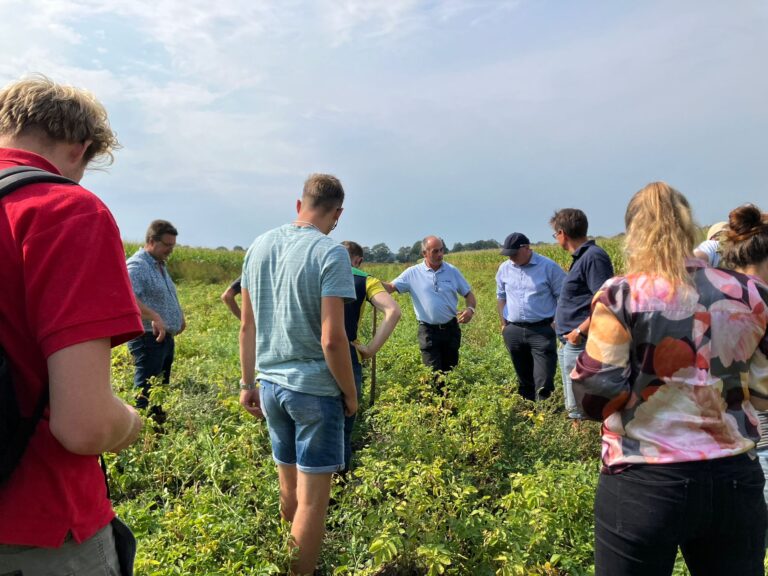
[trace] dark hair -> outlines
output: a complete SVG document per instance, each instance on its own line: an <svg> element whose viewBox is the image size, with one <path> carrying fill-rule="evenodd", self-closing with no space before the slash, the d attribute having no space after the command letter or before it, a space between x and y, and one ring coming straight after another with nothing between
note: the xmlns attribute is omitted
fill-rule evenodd
<svg viewBox="0 0 768 576"><path fill-rule="evenodd" d="M762 213L758 207L753 204L746 204L729 212L728 227L720 238L720 246L723 266L727 268L745 268L751 265L757 265L768 259L768 216Z"/></svg>
<svg viewBox="0 0 768 576"><path fill-rule="evenodd" d="M147 244L152 240L157 241L161 240L162 236L166 234L177 236L179 231L169 222L165 220L153 220L150 224L147 230L145 240Z"/></svg>
<svg viewBox="0 0 768 576"><path fill-rule="evenodd" d="M555 212L549 222L552 227L555 231L562 230L564 234L571 238L577 239L582 238L587 236L588 228L588 222L587 217L584 212L579 209L567 208Z"/></svg>
<svg viewBox="0 0 768 576"><path fill-rule="evenodd" d="M358 257L363 258L364 254L363 248L357 243L353 241L349 241L345 240L340 243L347 249L350 258Z"/></svg>
<svg viewBox="0 0 768 576"><path fill-rule="evenodd" d="M305 182L303 190L303 201L309 205L308 207L326 213L341 207L343 203L345 194L340 181L334 176L326 174L311 174Z"/></svg>

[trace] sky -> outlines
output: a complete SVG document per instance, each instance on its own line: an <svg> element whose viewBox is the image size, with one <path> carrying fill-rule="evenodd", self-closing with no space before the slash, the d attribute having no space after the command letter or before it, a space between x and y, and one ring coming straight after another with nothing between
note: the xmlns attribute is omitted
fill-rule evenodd
<svg viewBox="0 0 768 576"><path fill-rule="evenodd" d="M702 226L727 218L728 210L750 200L768 211L768 3L761 0L720 1L388 0L0 0L0 85L36 72L92 91L105 105L122 146L110 168L87 172L82 184L100 196L114 213L124 239L142 241L148 223L157 217L172 221L179 230L179 244L212 247L248 246L258 234L292 220L305 178L315 171L339 176L346 191L345 210L332 237L371 246L384 241L393 252L432 233L443 237L449 246L524 232L533 241L551 241L549 219L557 208L578 207L588 214L591 234L610 236L622 231L624 210L631 195L649 182L662 179L686 194Z"/></svg>

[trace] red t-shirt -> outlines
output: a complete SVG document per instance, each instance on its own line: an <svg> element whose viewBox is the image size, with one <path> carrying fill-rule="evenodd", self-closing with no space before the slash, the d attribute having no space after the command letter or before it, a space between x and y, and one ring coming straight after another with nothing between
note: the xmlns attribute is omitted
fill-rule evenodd
<svg viewBox="0 0 768 576"><path fill-rule="evenodd" d="M119 231L111 214L104 204L91 193L79 186L42 183L21 188L0 200L0 343L5 350L22 412L30 414L48 382L47 358L56 351L84 341L110 337L113 347L143 332L139 313L128 278ZM97 456L76 455L66 450L50 433L47 409L18 466L11 477L0 489L0 544L60 547L69 531L77 542L84 541L109 523L114 516ZM26 151L0 148L0 170L17 165L31 165L58 174L57 169L42 157Z"/></svg>

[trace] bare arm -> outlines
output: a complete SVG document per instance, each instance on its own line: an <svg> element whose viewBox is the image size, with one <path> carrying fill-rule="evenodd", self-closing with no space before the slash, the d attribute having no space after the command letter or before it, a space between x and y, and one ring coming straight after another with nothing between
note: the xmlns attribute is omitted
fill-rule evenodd
<svg viewBox="0 0 768 576"><path fill-rule="evenodd" d="M344 303L341 297L321 297L321 344L327 365L343 394L346 414L351 417L357 410L357 395L349 350L349 345L344 324Z"/></svg>
<svg viewBox="0 0 768 576"><path fill-rule="evenodd" d="M458 319L459 323L468 323L473 318L475 313L475 309L477 305L477 301L475 295L470 291L464 296L466 308L458 314Z"/></svg>
<svg viewBox="0 0 768 576"><path fill-rule="evenodd" d="M136 411L114 395L110 385L110 340L105 338L79 343L56 352L47 359L50 391L50 428L53 435L67 450L75 454L94 455L107 451L118 452L131 444L138 438L142 425L142 419Z"/></svg>
<svg viewBox="0 0 768 576"><path fill-rule="evenodd" d="M162 342L165 338L167 327L158 313L146 305L136 297L136 301L140 310L142 319L150 320L153 329L153 333L156 337L156 342Z"/></svg>
<svg viewBox="0 0 768 576"><path fill-rule="evenodd" d="M392 294L394 292L398 292L396 288L393 283L389 282L381 281L382 286L384 287L388 294Z"/></svg>
<svg viewBox="0 0 768 576"><path fill-rule="evenodd" d="M222 301L229 309L236 318L241 319L241 312L240 308L237 303L236 298L236 294L234 290L229 286L226 291L220 297Z"/></svg>
<svg viewBox="0 0 768 576"><path fill-rule="evenodd" d="M241 381L247 385L255 385L255 346L256 328L249 293L244 288L241 293L242 305L241 323L239 337L239 346L241 369ZM260 400L258 387L251 390L240 390L240 403L249 413L258 418L264 418L260 406Z"/></svg>
<svg viewBox="0 0 768 576"><path fill-rule="evenodd" d="M355 345L363 358L369 358L375 355L381 348L392 333L401 316L401 311L399 306L391 296L386 292L379 292L372 297L371 302L376 309L382 312L384 316L382 323L378 326L377 330L369 344L366 346L358 344Z"/></svg>

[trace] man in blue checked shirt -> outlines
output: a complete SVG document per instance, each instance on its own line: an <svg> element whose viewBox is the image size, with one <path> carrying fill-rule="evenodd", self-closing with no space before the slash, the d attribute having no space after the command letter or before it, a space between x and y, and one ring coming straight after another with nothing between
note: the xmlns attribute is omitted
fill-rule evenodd
<svg viewBox="0 0 768 576"><path fill-rule="evenodd" d="M144 334L130 341L127 345L134 359L135 367L134 386L138 391L136 406L145 409L149 403L151 377L162 375L165 385L169 382L175 350L175 336L183 332L186 326L185 318L179 303L175 286L167 270L166 264L175 247L178 231L170 222L163 220L154 220L146 232L145 245L127 260L127 268L144 327ZM166 415L160 406L153 406L150 412L157 422L162 424Z"/></svg>
<svg viewBox="0 0 768 576"><path fill-rule="evenodd" d="M555 331L552 326L565 274L561 267L552 260L535 253L530 247L530 241L524 234L516 232L507 236L500 253L510 258L500 265L496 276L497 292L497 309L500 319L503 339L511 357L519 381L519 393L525 398L533 401L547 398L553 391L557 360L557 343Z"/></svg>
<svg viewBox="0 0 768 576"><path fill-rule="evenodd" d="M458 364L461 333L459 325L470 322L475 313L476 299L468 283L457 268L444 261L445 245L442 239L436 236L427 236L422 242L422 253L424 261L408 268L390 283L382 282L388 292L410 293L417 319L419 323L418 334L423 363L436 371L448 372ZM459 294L464 298L466 307L462 312L457 312Z"/></svg>

